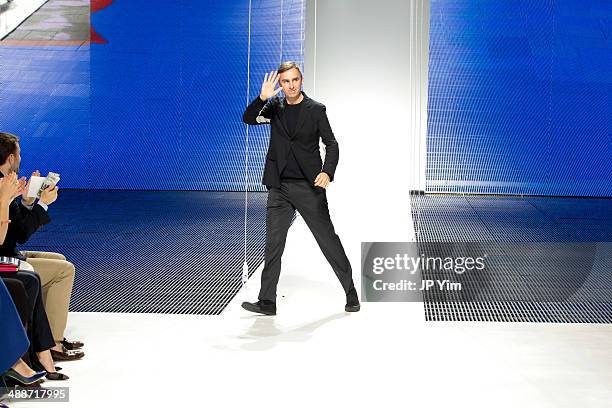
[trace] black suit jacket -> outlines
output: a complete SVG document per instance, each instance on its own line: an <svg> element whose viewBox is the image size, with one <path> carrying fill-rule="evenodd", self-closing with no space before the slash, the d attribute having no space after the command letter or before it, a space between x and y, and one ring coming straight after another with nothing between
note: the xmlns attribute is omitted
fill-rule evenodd
<svg viewBox="0 0 612 408"><path fill-rule="evenodd" d="M310 182L314 184L315 177L322 171L328 174L331 180L333 180L339 157L338 144L334 136L326 114L326 107L322 104L311 99L303 93L304 97L302 106L294 134L289 134L284 110L286 105L286 99L276 97L266 102L262 101L258 96L246 109L243 115L243 121L250 125L256 125L269 123L271 126L269 147L267 152L262 183L269 187L280 187L280 177L287 163L287 155L292 150L300 167ZM326 146L325 162L322 162L319 147L319 138Z"/></svg>
<svg viewBox="0 0 612 408"><path fill-rule="evenodd" d="M35 204L30 211L16 199L11 202L9 209L9 219L12 221L9 223L7 233L4 242L0 247L0 256L10 256L12 257L20 255L17 250L17 243L24 243L42 226L50 222L50 218L47 213L40 205ZM4 177L1 172L0 177Z"/></svg>

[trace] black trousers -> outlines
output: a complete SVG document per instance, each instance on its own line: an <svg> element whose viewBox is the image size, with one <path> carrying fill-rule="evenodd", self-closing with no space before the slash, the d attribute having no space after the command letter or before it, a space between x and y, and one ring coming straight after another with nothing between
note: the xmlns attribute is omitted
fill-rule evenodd
<svg viewBox="0 0 612 408"><path fill-rule="evenodd" d="M14 274L10 274L10 278L19 280L25 288L28 298L28 307L30 314L28 327L28 336L30 340L32 351L37 352L47 350L55 346L55 344L42 299L42 292L40 279L36 273L25 271L21 271Z"/></svg>
<svg viewBox="0 0 612 408"><path fill-rule="evenodd" d="M31 308L28 296L28 294L24 285L20 280L12 278L7 277L2 279L9 292L14 304L17 311L19 315L23 326L26 328L31 315Z"/></svg>
<svg viewBox="0 0 612 408"><path fill-rule="evenodd" d="M328 205L325 189L312 186L307 180L283 180L280 188L271 188L268 193L266 223L265 265L262 273L259 300L276 301L276 291L281 269L281 259L284 249L288 230L296 210L300 213L316 240L320 248L339 280L346 294L354 288L351 266L338 236L335 231L329 215Z"/></svg>

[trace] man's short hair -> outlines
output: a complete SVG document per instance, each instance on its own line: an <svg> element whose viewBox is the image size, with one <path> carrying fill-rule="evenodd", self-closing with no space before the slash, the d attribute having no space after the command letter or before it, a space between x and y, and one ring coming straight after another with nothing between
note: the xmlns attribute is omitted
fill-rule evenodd
<svg viewBox="0 0 612 408"><path fill-rule="evenodd" d="M15 153L17 149L17 145L19 141L19 137L13 134L5 132L0 132L0 165L5 163L7 159L10 155Z"/></svg>
<svg viewBox="0 0 612 408"><path fill-rule="evenodd" d="M299 66L296 62L292 61L286 61L281 63L277 71L279 75L280 74L294 68L297 69L300 74L300 77L302 77L302 73L300 68Z"/></svg>

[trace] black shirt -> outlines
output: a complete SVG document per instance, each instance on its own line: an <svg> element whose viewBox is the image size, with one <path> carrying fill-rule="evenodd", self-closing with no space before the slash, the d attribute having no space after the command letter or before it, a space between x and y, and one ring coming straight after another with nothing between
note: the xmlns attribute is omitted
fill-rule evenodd
<svg viewBox="0 0 612 408"><path fill-rule="evenodd" d="M306 179L306 177L303 173L292 150L290 148L287 158L287 163L281 175L281 179ZM303 101L295 105L285 104L285 115L286 117L288 130L291 135L294 135L296 130L299 115L303 105Z"/></svg>

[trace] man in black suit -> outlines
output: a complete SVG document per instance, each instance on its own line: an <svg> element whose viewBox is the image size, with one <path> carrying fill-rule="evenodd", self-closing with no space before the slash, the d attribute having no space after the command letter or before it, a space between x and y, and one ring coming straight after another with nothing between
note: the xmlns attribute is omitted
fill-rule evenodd
<svg viewBox="0 0 612 408"><path fill-rule="evenodd" d="M346 295L345 311L356 312L361 308L352 278L351 266L330 219L325 189L333 179L339 156L338 144L331 129L324 105L311 99L301 90L302 75L298 65L293 62L284 62L277 71L265 75L260 94L247 108L242 120L249 125L271 123L270 141L264 169L263 184L268 187L265 260L258 303L243 302L242 307L252 312L268 315L276 315L276 291L281 269L281 257L284 249L287 233L296 210L301 214L342 285ZM322 163L319 149L320 138L326 146L325 159ZM275 97L282 90L285 98ZM280 81L280 88L275 87Z"/></svg>

